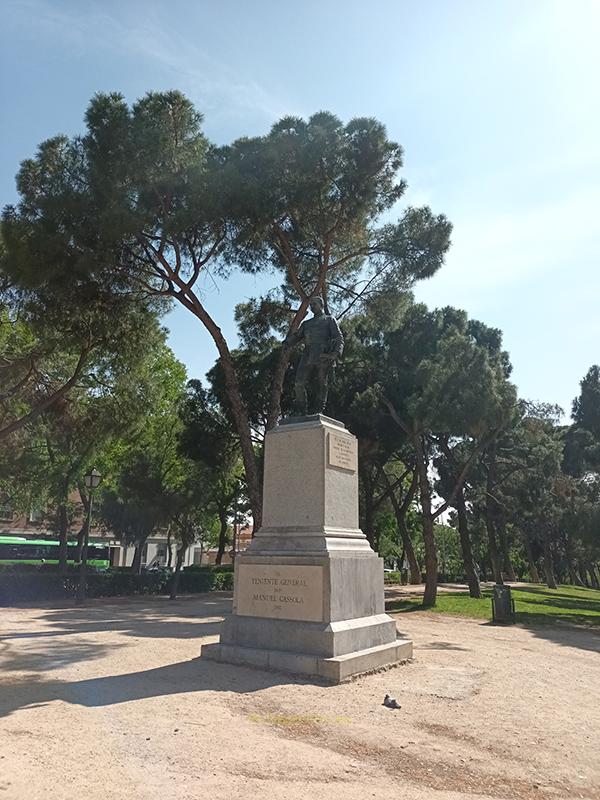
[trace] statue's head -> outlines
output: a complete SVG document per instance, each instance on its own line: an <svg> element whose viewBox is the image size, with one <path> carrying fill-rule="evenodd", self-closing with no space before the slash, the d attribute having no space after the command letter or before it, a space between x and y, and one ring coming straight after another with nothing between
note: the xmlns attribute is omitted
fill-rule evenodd
<svg viewBox="0 0 600 800"><path fill-rule="evenodd" d="M309 305L313 315L318 316L322 315L324 311L324 304L322 298L319 296L313 296L310 300Z"/></svg>

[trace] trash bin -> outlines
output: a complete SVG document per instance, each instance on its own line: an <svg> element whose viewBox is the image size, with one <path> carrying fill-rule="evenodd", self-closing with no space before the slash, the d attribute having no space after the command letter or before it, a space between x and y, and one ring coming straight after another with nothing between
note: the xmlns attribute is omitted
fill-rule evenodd
<svg viewBox="0 0 600 800"><path fill-rule="evenodd" d="M511 587L497 584L493 586L492 607L492 618L494 622L501 623L515 623L515 607L511 592Z"/></svg>

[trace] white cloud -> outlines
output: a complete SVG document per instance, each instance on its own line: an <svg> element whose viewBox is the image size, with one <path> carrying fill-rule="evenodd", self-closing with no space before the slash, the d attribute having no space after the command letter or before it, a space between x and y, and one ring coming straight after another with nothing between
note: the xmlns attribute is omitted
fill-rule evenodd
<svg viewBox="0 0 600 800"><path fill-rule="evenodd" d="M30 36L60 41L80 54L93 50L107 50L138 55L149 62L158 63L171 74L174 88L181 88L191 95L203 110L210 111L212 124L220 117L245 116L249 110L257 112L270 122L289 112L289 108L275 98L260 84L209 54L202 46L202 37L176 35L167 18L155 9L147 8L141 16L125 4L118 16L105 12L104 7L87 3L72 7L70 11L61 10L44 0L9 0L7 18L18 30L21 36L26 29Z"/></svg>

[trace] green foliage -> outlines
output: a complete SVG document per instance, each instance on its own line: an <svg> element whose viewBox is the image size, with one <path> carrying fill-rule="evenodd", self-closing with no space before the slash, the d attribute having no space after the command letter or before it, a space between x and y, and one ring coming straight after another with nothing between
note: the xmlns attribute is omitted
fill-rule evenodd
<svg viewBox="0 0 600 800"><path fill-rule="evenodd" d="M329 413L343 420L359 439L361 521L370 540L390 562L409 552L415 572L426 561L429 601L433 603L440 560L444 577L460 577L466 540L481 564L495 573L539 565L575 580L595 581L600 551L600 368L591 367L573 404L573 426L560 428L556 408L518 403L500 333L453 307L431 310L412 302L410 287L439 270L451 241L449 221L427 208L407 208L393 219L406 185L400 177L402 150L376 119L358 118L345 123L329 112L279 120L265 136L239 139L229 146L216 148L203 136L202 116L182 93L149 93L130 107L120 94L97 94L88 105L84 136L49 138L21 167L18 177L19 204L3 209L0 244L0 499L26 511L34 500L47 506L65 537L73 512L68 495L92 462L106 476L97 497L99 518L119 536L140 546L151 531L168 529L176 541L179 563L191 541L227 543L230 522L251 511L260 523L261 445L264 434L290 406L290 390L297 357L279 343L303 321L311 295L319 294L330 311L342 317L347 348L331 387ZM185 388L185 372L167 349L155 319L176 301L197 317L214 340L220 358L209 376L210 390L193 381ZM272 290L235 306L240 346L232 351L199 290L207 270L225 279L236 270L274 274ZM454 506L461 533L433 522Z"/></svg>
<svg viewBox="0 0 600 800"><path fill-rule="evenodd" d="M240 139L224 151L226 181L232 189L235 234L226 251L227 258L249 271L274 268L282 271L285 277L283 298L297 294L299 288L310 294L310 286L319 285L323 255L330 271L328 293L330 300L348 303L365 268L372 281L367 296L383 289L405 289L417 279L428 277L438 269L448 247L450 227L444 217L434 217L428 209L407 209L398 223L376 227L376 223L384 212L392 208L405 191L406 184L396 176L402 165L402 147L388 139L384 126L374 119L357 118L344 125L338 118L328 112L320 112L306 120L290 117L279 120L265 137ZM290 279L290 266L295 276Z"/></svg>
<svg viewBox="0 0 600 800"><path fill-rule="evenodd" d="M185 399L180 410L182 425L180 437L180 451L198 466L203 473L205 488L205 509L219 520L219 541L217 560L221 560L228 542L229 518L233 513L235 525L241 520L236 516L248 509L244 488L238 438L231 420L198 381L189 381Z"/></svg>
<svg viewBox="0 0 600 800"><path fill-rule="evenodd" d="M465 573L458 535L458 532L453 528L444 524L436 524L434 530L438 553L439 570L440 580L444 582L464 581Z"/></svg>
<svg viewBox="0 0 600 800"><path fill-rule="evenodd" d="M587 431L594 437L595 441L600 442L600 368L597 364L590 368L588 372L581 382L581 391L579 396L573 401L572 414L575 425Z"/></svg>
<svg viewBox="0 0 600 800"><path fill-rule="evenodd" d="M37 569L26 571L22 569L0 569L0 606L8 606L23 602L34 602L46 600L71 599L75 597L79 578L77 572L73 570L66 576ZM86 597L105 597L156 594L164 594L169 593L174 576L168 572L150 571L135 575L130 568L89 573L86 578ZM182 572L179 577L179 593L199 593L211 591L232 591L234 572L206 567L199 570Z"/></svg>
<svg viewBox="0 0 600 800"><path fill-rule="evenodd" d="M402 583L402 577L401 572L397 571L393 571L389 572L384 572L384 584L389 585L397 585Z"/></svg>
<svg viewBox="0 0 600 800"><path fill-rule="evenodd" d="M470 321L465 312L451 308L429 311L423 305L416 305L408 310L400 326L386 336L385 359L382 364L382 383L387 396L411 431L459 436L478 437L502 425L516 401L514 388L507 380L509 368L506 354L499 347L500 334L477 321Z"/></svg>

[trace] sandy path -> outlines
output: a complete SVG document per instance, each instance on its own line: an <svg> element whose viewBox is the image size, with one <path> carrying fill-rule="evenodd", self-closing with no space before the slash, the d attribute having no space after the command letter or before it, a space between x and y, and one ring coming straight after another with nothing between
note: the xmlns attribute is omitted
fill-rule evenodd
<svg viewBox="0 0 600 800"><path fill-rule="evenodd" d="M1 609L0 615L0 800L178 800L255 798L273 800L352 800L398 797L408 800L467 798L600 798L600 635L581 630L501 628L471 621L412 613L398 616L399 629L415 641L415 662L338 687L315 686L286 676L197 660L200 642L216 640L220 617L230 607L226 597L213 595L170 602L161 598L92 603L88 608ZM395 694L403 709L393 712L380 705L386 691Z"/></svg>

